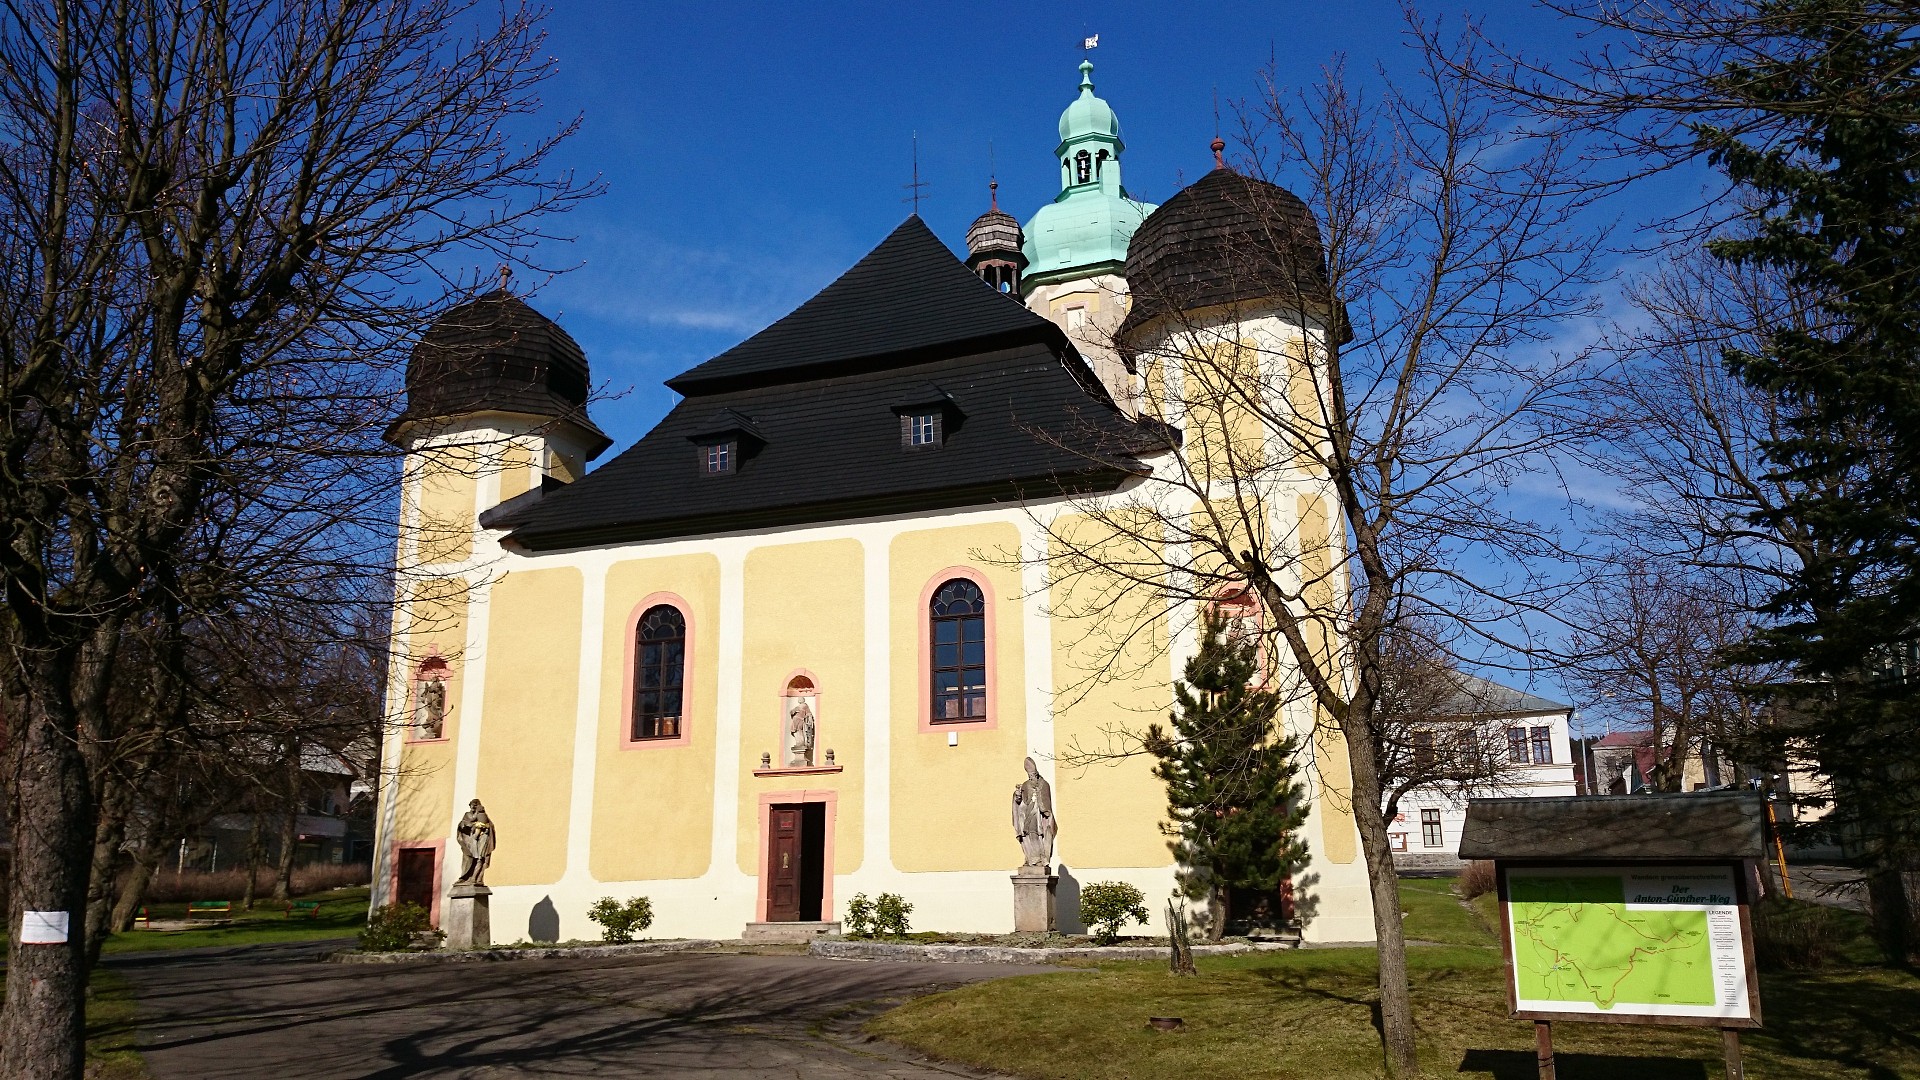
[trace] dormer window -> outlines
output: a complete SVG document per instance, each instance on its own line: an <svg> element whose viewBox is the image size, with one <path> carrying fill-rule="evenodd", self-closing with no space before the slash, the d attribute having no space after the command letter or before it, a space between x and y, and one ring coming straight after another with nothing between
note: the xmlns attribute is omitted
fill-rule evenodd
<svg viewBox="0 0 1920 1080"><path fill-rule="evenodd" d="M767 442L766 437L751 419L731 409L722 409L709 417L686 436L695 445L697 469L703 475L729 475L737 473Z"/></svg>
<svg viewBox="0 0 1920 1080"><path fill-rule="evenodd" d="M738 454L737 441L729 441L710 443L701 447L701 464L704 473L710 475L729 474L734 472Z"/></svg>
<svg viewBox="0 0 1920 1080"><path fill-rule="evenodd" d="M942 440L942 414L935 409L923 412L909 413L901 415L903 445L910 449L938 447Z"/></svg>

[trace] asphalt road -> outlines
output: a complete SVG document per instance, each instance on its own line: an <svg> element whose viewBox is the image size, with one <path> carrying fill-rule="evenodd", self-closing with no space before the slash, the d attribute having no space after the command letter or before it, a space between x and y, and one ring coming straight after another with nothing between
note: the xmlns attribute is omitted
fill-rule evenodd
<svg viewBox="0 0 1920 1080"><path fill-rule="evenodd" d="M923 1060L857 1034L864 1019L900 1000L977 980L1048 970L1029 966L837 961L790 955L678 954L602 959L387 965L342 965L317 962L323 948L305 944L115 958L109 964L132 981L140 1002L141 1049L155 1080L464 1078L577 1077L773 1078L949 1078L987 1075Z"/></svg>

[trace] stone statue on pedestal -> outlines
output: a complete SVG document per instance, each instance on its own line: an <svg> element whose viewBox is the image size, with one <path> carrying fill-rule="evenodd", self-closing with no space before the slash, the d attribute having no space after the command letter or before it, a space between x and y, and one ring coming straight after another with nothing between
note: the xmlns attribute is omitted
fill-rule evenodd
<svg viewBox="0 0 1920 1080"><path fill-rule="evenodd" d="M496 837L494 826L478 798L471 800L469 808L457 826L456 835L465 859L463 870L455 885L483 886L485 873L496 845Z"/></svg>
<svg viewBox="0 0 1920 1080"><path fill-rule="evenodd" d="M813 765L816 733L816 720L808 697L801 696L791 699L788 714L788 758L787 763L789 767L809 767Z"/></svg>
<svg viewBox="0 0 1920 1080"><path fill-rule="evenodd" d="M1057 828L1054 816L1050 785L1038 773L1034 760L1028 756L1024 763L1027 778L1014 789L1012 801L1012 824L1023 853L1023 870L1034 869L1044 874L1050 865Z"/></svg>

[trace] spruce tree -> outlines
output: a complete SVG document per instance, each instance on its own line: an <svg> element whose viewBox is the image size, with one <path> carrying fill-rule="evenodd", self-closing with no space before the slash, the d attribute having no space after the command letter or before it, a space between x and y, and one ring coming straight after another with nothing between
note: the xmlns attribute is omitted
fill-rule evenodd
<svg viewBox="0 0 1920 1080"><path fill-rule="evenodd" d="M1208 899L1213 937L1221 936L1231 912L1231 891L1237 888L1262 893L1276 892L1307 860L1307 848L1298 834L1306 816L1305 799L1297 778L1299 738L1282 736L1279 695L1255 684L1259 666L1257 643L1230 635L1228 621L1210 610L1203 616L1201 648L1184 666L1184 679L1175 683L1176 710L1169 714L1171 733L1157 724L1150 726L1145 744L1158 760L1153 773L1168 786L1170 848L1180 864L1179 883L1188 899Z"/></svg>
<svg viewBox="0 0 1920 1080"><path fill-rule="evenodd" d="M1755 523L1800 539L1802 566L1770 604L1777 621L1753 642L1749 658L1788 663L1796 677L1776 693L1781 716L1793 716L1764 747L1774 758L1808 748L1831 781L1833 810L1821 827L1857 848L1869 865L1876 937L1889 960L1906 964L1915 949L1913 916L1901 875L1920 861L1920 745L1913 734L1916 641L1920 641L1920 352L1920 134L1912 109L1885 108L1889 86L1915 98L1920 46L1910 5L1882 0L1775 0L1755 6L1774 39L1761 61L1728 65L1717 88L1747 107L1730 125L1696 129L1711 160L1755 206L1739 231L1712 242L1710 251L1732 264L1775 272L1807 304L1805 320L1769 328L1758 351L1730 353L1728 363L1746 382L1777 397L1790 424L1764 447L1786 500Z"/></svg>

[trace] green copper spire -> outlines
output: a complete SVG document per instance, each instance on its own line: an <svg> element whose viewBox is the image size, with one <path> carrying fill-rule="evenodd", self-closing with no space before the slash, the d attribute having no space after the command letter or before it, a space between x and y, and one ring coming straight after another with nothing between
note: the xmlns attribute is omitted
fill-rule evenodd
<svg viewBox="0 0 1920 1080"><path fill-rule="evenodd" d="M1118 272L1125 260L1128 240L1154 206L1130 200L1121 182L1120 158L1125 148L1117 115L1105 100L1095 96L1091 61L1082 61L1078 96L1060 116L1055 157L1061 164L1062 190L1052 203L1042 208L1026 226L1024 252L1030 264L1022 282L1023 291L1054 282Z"/></svg>

